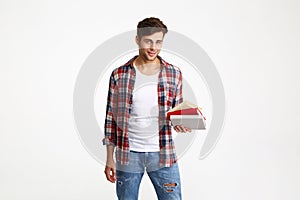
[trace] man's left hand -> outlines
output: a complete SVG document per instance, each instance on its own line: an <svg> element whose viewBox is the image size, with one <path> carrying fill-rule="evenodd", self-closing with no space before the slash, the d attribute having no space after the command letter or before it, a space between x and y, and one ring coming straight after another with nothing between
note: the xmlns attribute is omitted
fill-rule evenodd
<svg viewBox="0 0 300 200"><path fill-rule="evenodd" d="M179 132L184 133L193 131L191 129L186 127L182 125L177 125L175 126L174 127L175 131L178 133Z"/></svg>

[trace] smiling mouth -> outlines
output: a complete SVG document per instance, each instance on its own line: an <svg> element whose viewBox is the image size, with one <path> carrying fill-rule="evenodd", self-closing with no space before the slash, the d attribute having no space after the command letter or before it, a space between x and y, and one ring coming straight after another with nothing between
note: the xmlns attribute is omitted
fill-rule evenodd
<svg viewBox="0 0 300 200"><path fill-rule="evenodd" d="M156 53L154 52L148 52L148 55L152 57L156 55Z"/></svg>

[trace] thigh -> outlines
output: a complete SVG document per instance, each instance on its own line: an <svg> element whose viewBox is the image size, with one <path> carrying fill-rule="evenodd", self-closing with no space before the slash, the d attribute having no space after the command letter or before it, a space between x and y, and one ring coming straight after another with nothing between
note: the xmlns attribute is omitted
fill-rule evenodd
<svg viewBox="0 0 300 200"><path fill-rule="evenodd" d="M138 195L140 183L143 175L143 173L133 173L121 171L117 170L116 173L117 178L116 185L116 189L117 195L119 200L136 200L138 199Z"/></svg>
<svg viewBox="0 0 300 200"><path fill-rule="evenodd" d="M117 195L119 200L137 200L139 191L140 183L144 173L144 158L143 153L130 152L129 157L129 164L127 165L122 165L121 162L117 161L116 164L116 177L117 175L116 189Z"/></svg>
<svg viewBox="0 0 300 200"><path fill-rule="evenodd" d="M157 194L159 200L181 200L181 186L179 170L178 163L174 163L171 167L167 167L161 168L155 171L148 172L151 182L152 182Z"/></svg>

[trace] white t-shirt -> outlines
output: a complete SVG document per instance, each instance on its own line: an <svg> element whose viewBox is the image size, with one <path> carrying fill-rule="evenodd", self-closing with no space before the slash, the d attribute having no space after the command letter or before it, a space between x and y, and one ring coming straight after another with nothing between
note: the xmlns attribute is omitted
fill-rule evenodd
<svg viewBox="0 0 300 200"><path fill-rule="evenodd" d="M158 78L159 70L156 74L150 75L143 75L136 67L136 76L134 88L133 93L132 108L129 120L128 129L129 133L129 144L130 150L141 152L155 152L159 151L159 129L158 120L159 116L158 103L157 87L158 83Z"/></svg>

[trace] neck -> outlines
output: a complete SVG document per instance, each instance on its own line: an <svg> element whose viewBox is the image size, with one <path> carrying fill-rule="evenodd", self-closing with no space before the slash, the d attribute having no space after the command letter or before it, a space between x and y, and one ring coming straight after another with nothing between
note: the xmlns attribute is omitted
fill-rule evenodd
<svg viewBox="0 0 300 200"><path fill-rule="evenodd" d="M133 62L137 69L142 73L146 75L151 75L156 73L160 70L161 66L160 63L160 59L156 57L153 61L145 62L146 61L140 58L142 57L138 56Z"/></svg>
<svg viewBox="0 0 300 200"><path fill-rule="evenodd" d="M160 61L158 57L157 57L153 60L147 60L143 58L141 58L143 57L139 55L134 61L134 64L139 67L158 67L156 66L160 65Z"/></svg>

